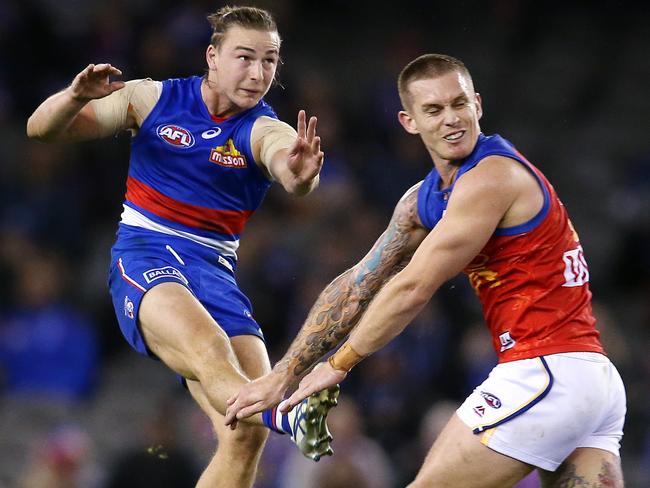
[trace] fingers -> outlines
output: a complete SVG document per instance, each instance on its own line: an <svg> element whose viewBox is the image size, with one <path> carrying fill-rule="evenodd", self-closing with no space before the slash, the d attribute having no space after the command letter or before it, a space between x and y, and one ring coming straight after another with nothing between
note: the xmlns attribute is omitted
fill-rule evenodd
<svg viewBox="0 0 650 488"><path fill-rule="evenodd" d="M303 400L308 397L313 393L320 391L311 387L305 386L303 387L299 387L284 403L281 407L282 413L287 413Z"/></svg>
<svg viewBox="0 0 650 488"><path fill-rule="evenodd" d="M306 113L304 110L300 110L298 114L298 118L297 129L298 139L305 138L306 128Z"/></svg>
<svg viewBox="0 0 650 488"><path fill-rule="evenodd" d="M121 75L122 71L108 63L102 63L89 66L93 66L92 73L96 75L103 76L112 76Z"/></svg>
<svg viewBox="0 0 650 488"><path fill-rule="evenodd" d="M313 116L309 118L309 123L307 127L307 134L306 134L308 142L312 142L314 140L316 132L317 121L317 117Z"/></svg>
<svg viewBox="0 0 650 488"><path fill-rule="evenodd" d="M321 152L320 147L321 140L320 137L316 136L311 143L311 150L313 154L317 155L318 158L322 159L322 158L324 154Z"/></svg>
<svg viewBox="0 0 650 488"><path fill-rule="evenodd" d="M81 71L77 77L80 81L84 80L88 80L90 78L102 78L108 76L117 76L122 75L122 71L108 63L92 64L91 62L85 69Z"/></svg>
<svg viewBox="0 0 650 488"><path fill-rule="evenodd" d="M254 415L263 411L267 409L266 402L260 401L248 406L240 409L236 414L237 420L242 420Z"/></svg>
<svg viewBox="0 0 650 488"><path fill-rule="evenodd" d="M225 419L224 421L226 426L231 425L235 422L237 421L237 419L236 415L237 411L236 409L229 406L226 411L225 415Z"/></svg>
<svg viewBox="0 0 650 488"><path fill-rule="evenodd" d="M268 408L268 403L263 399L255 401L251 399L245 399L238 395L235 395L227 400L227 404L228 406L224 418L225 426L231 425L239 420L245 419Z"/></svg>
<svg viewBox="0 0 650 488"><path fill-rule="evenodd" d="M116 81L109 83L108 88L110 93L121 89L125 87L126 83L122 81Z"/></svg>

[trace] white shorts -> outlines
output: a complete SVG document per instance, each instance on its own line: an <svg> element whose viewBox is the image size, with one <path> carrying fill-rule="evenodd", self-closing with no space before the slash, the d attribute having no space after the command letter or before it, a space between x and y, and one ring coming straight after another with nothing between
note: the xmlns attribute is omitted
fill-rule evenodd
<svg viewBox="0 0 650 488"><path fill-rule="evenodd" d="M483 383L474 390L457 411L457 415L476 434L480 434L482 443L497 452L545 470L554 471L578 447L599 448L619 455L626 410L626 398L623 383L617 370L607 357L597 353L575 352L558 354L498 364Z"/></svg>

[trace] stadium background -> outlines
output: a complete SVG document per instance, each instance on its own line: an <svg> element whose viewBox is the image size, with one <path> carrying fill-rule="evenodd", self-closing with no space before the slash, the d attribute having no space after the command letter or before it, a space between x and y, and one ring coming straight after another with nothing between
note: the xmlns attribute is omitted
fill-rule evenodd
<svg viewBox="0 0 650 488"><path fill-rule="evenodd" d="M406 0L396 3L259 1L275 14L283 38L281 84L266 97L282 118L293 124L299 107L318 117L326 158L320 190L306 199L295 199L274 188L243 234L238 277L265 332L272 360L280 358L321 288L362 256L385 226L400 194L427 174L431 165L419 139L405 134L397 122L396 74L407 61L424 52L443 52L464 59L484 100L483 131L502 133L548 175L569 210L589 260L595 308L606 347L625 379L630 403L622 454L629 487L650 486L650 211L650 96L650 10L622 2L540 2L511 0L440 2ZM210 32L204 16L224 4L199 0L180 2L145 0L2 0L0 8L0 486L52 487L53 477L64 476L63 487L186 486L213 450L209 425L164 367L134 354L120 336L106 289L106 270L124 190L129 148L128 136L70 146L45 145L25 140L25 120L43 98L64 87L89 62L110 62L123 70L125 79L178 77L201 73ZM399 339L359 367L344 384L342 406L333 415L336 457L313 466L301 459L285 438L271 438L263 459L258 487L403 486L415 473L441 421L495 362L475 297L462 277L449 283Z"/></svg>

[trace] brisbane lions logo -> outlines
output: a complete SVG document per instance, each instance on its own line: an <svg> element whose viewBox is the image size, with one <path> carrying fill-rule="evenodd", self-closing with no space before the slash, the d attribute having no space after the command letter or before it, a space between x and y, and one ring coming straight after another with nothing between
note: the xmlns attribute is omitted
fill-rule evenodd
<svg viewBox="0 0 650 488"><path fill-rule="evenodd" d="M193 146L195 142L194 138L190 131L180 126L173 124L164 124L157 127L157 134L162 140L171 145L182 148L188 148Z"/></svg>

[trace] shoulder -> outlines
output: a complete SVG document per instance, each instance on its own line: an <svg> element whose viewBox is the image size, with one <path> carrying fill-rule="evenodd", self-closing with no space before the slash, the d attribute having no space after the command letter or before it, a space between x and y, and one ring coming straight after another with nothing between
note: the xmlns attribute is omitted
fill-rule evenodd
<svg viewBox="0 0 650 488"><path fill-rule="evenodd" d="M409 222L414 226L423 227L418 214L418 201L419 191L424 181L420 181L408 189L399 200L395 208L393 215L393 219Z"/></svg>
<svg viewBox="0 0 650 488"><path fill-rule="evenodd" d="M257 117L254 123L254 127L257 128L269 130L287 130L295 132L295 129L285 122L267 115L263 115L258 117Z"/></svg>
<svg viewBox="0 0 650 488"><path fill-rule="evenodd" d="M278 119L267 116L260 116L255 121L252 129L251 138L253 142L262 141L268 136L273 139L280 137L288 136L293 141L297 135L295 129L285 122Z"/></svg>
<svg viewBox="0 0 650 488"><path fill-rule="evenodd" d="M487 156L479 164L459 177L450 196L447 211L453 213L459 209L482 209L486 212L496 212L503 214L514 202L520 193L521 187L520 179L517 175L521 165L516 161L505 156Z"/></svg>
<svg viewBox="0 0 650 488"><path fill-rule="evenodd" d="M460 176L454 188L460 190L472 188L492 190L496 189L507 190L509 186L516 184L517 176L523 168L521 163L509 157L498 155L491 155L484 158L475 166L470 170Z"/></svg>
<svg viewBox="0 0 650 488"><path fill-rule="evenodd" d="M163 84L161 81L157 81L150 78L144 78L142 79L135 79L129 80L125 82L125 89L129 90L134 93L136 92L140 93L151 92L159 95L162 90Z"/></svg>

